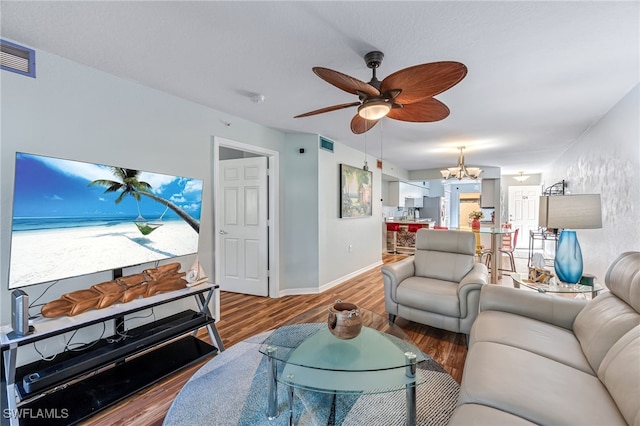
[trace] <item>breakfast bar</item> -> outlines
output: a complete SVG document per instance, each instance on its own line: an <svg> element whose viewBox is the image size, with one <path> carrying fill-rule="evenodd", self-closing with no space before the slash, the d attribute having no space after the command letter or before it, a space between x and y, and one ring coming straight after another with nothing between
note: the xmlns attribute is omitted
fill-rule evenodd
<svg viewBox="0 0 640 426"><path fill-rule="evenodd" d="M384 223L386 224L386 233L387 251L394 253L413 253L415 250L415 235L418 229L425 228L430 228L433 226L433 222L428 220L402 221L404 220L388 220Z"/></svg>

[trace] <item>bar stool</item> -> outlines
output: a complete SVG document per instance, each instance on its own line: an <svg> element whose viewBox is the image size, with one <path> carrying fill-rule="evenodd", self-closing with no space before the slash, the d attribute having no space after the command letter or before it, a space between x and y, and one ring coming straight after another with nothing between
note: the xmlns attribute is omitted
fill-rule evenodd
<svg viewBox="0 0 640 426"><path fill-rule="evenodd" d="M393 250L391 253L397 254L397 234L401 225L398 223L392 223L388 222L387 224L386 222L386 227L387 233L391 232L393 236L393 240L392 247L393 245Z"/></svg>
<svg viewBox="0 0 640 426"><path fill-rule="evenodd" d="M423 225L421 224L408 224L407 227L407 232L413 234L412 238L414 247L415 247L415 235L418 230L423 228Z"/></svg>
<svg viewBox="0 0 640 426"><path fill-rule="evenodd" d="M410 232L415 233L420 229L424 227L422 224L408 224L408 228L407 231Z"/></svg>
<svg viewBox="0 0 640 426"><path fill-rule="evenodd" d="M517 244L517 241L519 230L517 227L513 233L513 240L511 240L511 234L503 234L503 246L498 249L498 252L500 255L505 254L509 257L511 269L505 269L501 268L500 271L516 272L515 262L513 253ZM486 256L485 263L489 269L491 260L491 252L489 251Z"/></svg>

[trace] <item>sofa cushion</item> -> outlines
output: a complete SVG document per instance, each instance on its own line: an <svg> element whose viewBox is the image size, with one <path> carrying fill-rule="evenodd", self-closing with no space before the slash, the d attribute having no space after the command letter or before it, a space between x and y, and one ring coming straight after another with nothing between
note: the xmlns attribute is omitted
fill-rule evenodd
<svg viewBox="0 0 640 426"><path fill-rule="evenodd" d="M573 328L576 336L580 342L583 351L594 371L598 371L601 361L612 346L617 341L625 334L640 323L640 315L629 305L611 293L604 293L589 302L585 307L576 317Z"/></svg>
<svg viewBox="0 0 640 426"><path fill-rule="evenodd" d="M465 404L456 408L448 424L450 426L458 425L467 426L507 425L512 426L527 426L535 424L526 420L495 408L476 404Z"/></svg>
<svg viewBox="0 0 640 426"><path fill-rule="evenodd" d="M523 349L578 369L588 374L595 375L583 353L579 342L571 331L564 328L534 319L510 313L497 311L484 311L479 314L472 328L470 338L470 344L481 341L499 343Z"/></svg>
<svg viewBox="0 0 640 426"><path fill-rule="evenodd" d="M396 291L396 301L402 305L421 310L458 318L460 315L460 303L457 291L458 284L437 279L418 277L411 277L403 281L398 287Z"/></svg>
<svg viewBox="0 0 640 426"><path fill-rule="evenodd" d="M640 326L637 326L622 337L611 349L604 358L598 371L598 376L607 388L629 425L640 425L640 363L638 359L640 352Z"/></svg>
<svg viewBox="0 0 640 426"><path fill-rule="evenodd" d="M480 341L472 345L466 360L459 400L458 404L473 403L496 408L538 424L558 425L562 424L589 425L604 425L627 424L605 387L597 377L553 360L518 348L502 344Z"/></svg>

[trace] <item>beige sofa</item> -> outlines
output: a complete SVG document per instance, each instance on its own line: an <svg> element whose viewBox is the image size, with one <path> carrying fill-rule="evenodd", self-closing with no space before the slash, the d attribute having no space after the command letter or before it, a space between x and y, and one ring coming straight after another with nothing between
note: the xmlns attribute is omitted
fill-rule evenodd
<svg viewBox="0 0 640 426"><path fill-rule="evenodd" d="M477 315L481 287L487 283L488 277L487 266L475 261L476 240L474 233L449 230L421 229L417 231L415 255L408 258L382 267L385 296L385 308L392 323L397 316L412 321L450 331L468 334Z"/></svg>
<svg viewBox="0 0 640 426"><path fill-rule="evenodd" d="M623 424L640 425L640 252L626 252L614 261L606 274L605 283L610 290L589 301L575 299L498 286L484 286L481 293L479 314L471 330L469 351L466 359L458 404L449 424L456 425L616 425Z"/></svg>

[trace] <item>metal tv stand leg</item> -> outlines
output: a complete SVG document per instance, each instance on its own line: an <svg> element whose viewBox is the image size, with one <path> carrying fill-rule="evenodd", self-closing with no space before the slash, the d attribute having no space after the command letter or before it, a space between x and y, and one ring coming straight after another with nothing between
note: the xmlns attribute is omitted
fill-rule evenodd
<svg viewBox="0 0 640 426"><path fill-rule="evenodd" d="M4 360L6 384L6 394L8 405L8 411L10 426L17 426L19 423L19 419L16 399L15 382L15 376L17 353L18 344L14 342L11 342L8 349L3 352ZM1 416L5 413L0 413Z"/></svg>

